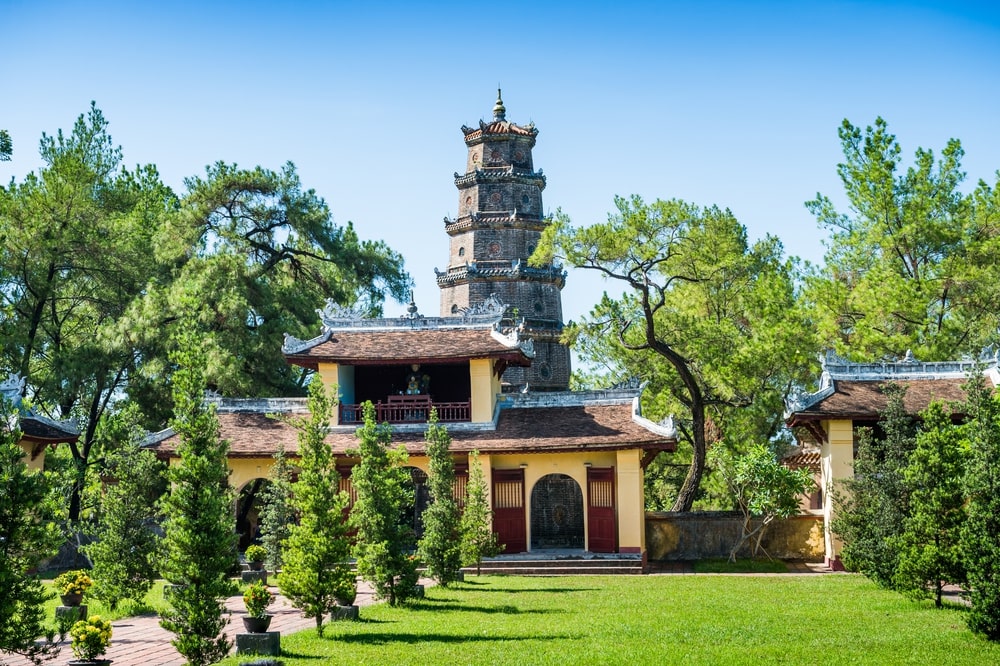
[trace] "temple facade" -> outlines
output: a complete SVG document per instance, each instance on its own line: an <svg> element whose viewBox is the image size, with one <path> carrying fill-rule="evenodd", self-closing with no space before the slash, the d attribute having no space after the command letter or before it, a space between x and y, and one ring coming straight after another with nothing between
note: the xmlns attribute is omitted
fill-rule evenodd
<svg viewBox="0 0 1000 666"><path fill-rule="evenodd" d="M570 373L569 349L559 341L563 326L561 292L567 275L560 266L553 264L541 267L528 267L528 259L534 251L543 230L549 223L544 214L542 196L546 181L541 169L535 170L532 153L539 130L531 123L523 126L507 121L505 108L499 91L491 122L481 121L477 127L462 127L467 153L465 172L453 174L459 197L457 217L445 219L445 230L450 240L447 270L435 272L441 295L440 316L454 316L494 296L508 307L505 317L505 327L519 329L521 334L534 342L535 360L529 367L511 367L504 373L501 383L504 390L563 391L568 389Z"/></svg>

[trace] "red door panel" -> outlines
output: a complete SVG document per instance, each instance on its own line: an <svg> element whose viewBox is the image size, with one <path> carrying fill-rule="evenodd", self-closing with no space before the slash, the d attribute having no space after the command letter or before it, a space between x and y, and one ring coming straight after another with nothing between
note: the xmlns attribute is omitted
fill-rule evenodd
<svg viewBox="0 0 1000 666"><path fill-rule="evenodd" d="M587 472L588 494L588 505L587 509L589 536L589 545L588 550L592 552L602 552L611 553L617 551L617 538L614 475L614 468L588 468Z"/></svg>
<svg viewBox="0 0 1000 666"><path fill-rule="evenodd" d="M494 469L492 473L493 481L493 521L494 531L498 536L499 542L505 545L503 553L518 553L527 551L524 485L523 469L501 470Z"/></svg>

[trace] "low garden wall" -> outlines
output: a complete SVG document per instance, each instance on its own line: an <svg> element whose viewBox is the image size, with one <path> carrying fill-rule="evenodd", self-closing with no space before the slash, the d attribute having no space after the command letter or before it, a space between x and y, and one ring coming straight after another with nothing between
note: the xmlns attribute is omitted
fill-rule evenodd
<svg viewBox="0 0 1000 666"><path fill-rule="evenodd" d="M737 512L647 512L645 524L647 556L649 561L695 560L713 558L727 558L740 533L741 517ZM773 522L768 526L762 545L773 558L787 560L821 561L824 556L823 517L818 515L802 515ZM749 549L740 552L740 556L749 556Z"/></svg>

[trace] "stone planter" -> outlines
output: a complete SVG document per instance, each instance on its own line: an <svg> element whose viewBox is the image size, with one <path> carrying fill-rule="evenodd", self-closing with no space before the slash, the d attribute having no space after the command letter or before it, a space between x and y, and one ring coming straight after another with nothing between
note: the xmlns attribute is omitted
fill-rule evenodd
<svg viewBox="0 0 1000 666"><path fill-rule="evenodd" d="M73 659L68 661L69 666L107 666L111 664L113 660L109 659L97 659L91 660Z"/></svg>
<svg viewBox="0 0 1000 666"><path fill-rule="evenodd" d="M88 615L88 605L68 606L57 606L55 610L55 617L59 626L71 627L77 621L86 619Z"/></svg>
<svg viewBox="0 0 1000 666"><path fill-rule="evenodd" d="M413 591L412 596L415 598L420 599L424 598L425 594L425 590L424 585L420 584L413 585Z"/></svg>
<svg viewBox="0 0 1000 666"><path fill-rule="evenodd" d="M261 570L251 571L245 571L241 572L241 579L243 583L251 583L259 581L267 585L268 572L262 568Z"/></svg>
<svg viewBox="0 0 1000 666"><path fill-rule="evenodd" d="M256 618L247 616L242 618L244 626L247 632L252 633L266 633L273 617L273 616L269 614L261 618Z"/></svg>
<svg viewBox="0 0 1000 666"><path fill-rule="evenodd" d="M236 634L236 650L237 654L250 654L255 655L278 656L280 653L280 632L276 631L270 631L262 633L240 633Z"/></svg>
<svg viewBox="0 0 1000 666"><path fill-rule="evenodd" d="M246 563L251 571L259 571L263 569L263 562L258 562L250 561Z"/></svg>
<svg viewBox="0 0 1000 666"><path fill-rule="evenodd" d="M331 620L334 621L344 620L355 621L359 619L359 607L356 605L339 605L331 610Z"/></svg>
<svg viewBox="0 0 1000 666"><path fill-rule="evenodd" d="M83 593L75 593L73 594L65 594L60 596L61 601L63 606L72 607L80 606L83 599Z"/></svg>

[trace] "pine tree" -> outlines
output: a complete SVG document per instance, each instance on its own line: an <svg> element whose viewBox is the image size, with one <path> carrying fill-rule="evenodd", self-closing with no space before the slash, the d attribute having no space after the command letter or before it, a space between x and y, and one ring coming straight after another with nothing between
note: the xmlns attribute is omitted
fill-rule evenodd
<svg viewBox="0 0 1000 666"><path fill-rule="evenodd" d="M886 408L879 416L884 437L876 438L868 428L859 432L858 449L854 465L854 478L843 481L844 493L836 496L838 510L832 526L833 530L844 542L842 552L843 562L848 569L862 573L883 587L893 588L899 555L896 541L901 534L908 513L909 493L902 477L915 443L915 422L906 412L903 403L905 388L893 383L882 386L888 402Z"/></svg>
<svg viewBox="0 0 1000 666"><path fill-rule="evenodd" d="M108 456L104 472L115 481L105 486L99 523L93 533L97 541L81 548L93 564L92 576L96 584L93 594L113 611L124 598L141 602L157 577L156 564L160 540L149 521L156 516L156 502L164 467L151 452L138 449L138 442L142 432L137 423L137 410L129 407L106 421L99 438L109 443L114 452Z"/></svg>
<svg viewBox="0 0 1000 666"><path fill-rule="evenodd" d="M17 413L0 397L0 651L24 656L36 665L56 656L58 650L50 630L45 642L35 642L38 637L46 634L44 604L51 596L41 581L28 573L43 559L55 553L60 539L54 520L59 499L52 491L49 479L41 472L28 470L23 460L24 453L18 443L20 436Z"/></svg>
<svg viewBox="0 0 1000 666"><path fill-rule="evenodd" d="M419 543L419 553L427 568L428 574L445 587L458 579L461 566L461 542L460 517L453 490L454 480L454 464L450 451L451 438L445 427L438 423L436 410L432 409L425 437L429 462L429 474L430 504L422 514L424 533Z"/></svg>
<svg viewBox="0 0 1000 666"><path fill-rule="evenodd" d="M178 351L170 356L178 367L173 376L174 417L170 424L181 440L178 446L179 464L169 467L170 489L162 504L165 516L164 560L161 573L168 582L178 586L169 599L171 609L162 615L161 626L177 635L171 643L192 665L212 664L227 656L232 644L223 632L228 620L224 600L233 590L226 573L235 566L237 541L233 508L235 495L227 486L228 469L227 462L228 443L220 438L214 408L204 403L205 351L188 323L178 335Z"/></svg>
<svg viewBox="0 0 1000 666"><path fill-rule="evenodd" d="M362 578L371 584L377 597L388 600L391 605L399 605L412 596L417 579L417 559L407 552L413 538L412 529L401 520L404 507L412 505L414 498L411 476L403 467L407 459L405 449L391 449L391 428L386 424L376 424L374 407L369 400L363 404L363 425L358 431L360 463L355 467L352 476L357 498L351 514L352 523L358 529L355 550L358 571Z"/></svg>
<svg viewBox="0 0 1000 666"><path fill-rule="evenodd" d="M969 454L965 479L966 492L968 497L966 521L962 536L962 549L967 570L967 594L972 606L966 617L970 629L992 640L1000 640L1000 398L985 386L982 376L977 374L965 387L968 398L967 412L970 418L968 426Z"/></svg>
<svg viewBox="0 0 1000 666"><path fill-rule="evenodd" d="M316 379L309 386L309 416L288 419L298 431L300 470L298 481L294 484L292 504L299 518L298 524L290 526L288 539L284 542L283 569L279 577L279 585L282 592L307 617L315 618L317 633L322 637L324 616L336 606L335 593L341 580L349 570L347 563L349 548L344 513L348 500L346 494L339 490L339 479L331 449L325 441L334 404L320 380Z"/></svg>
<svg viewBox="0 0 1000 666"><path fill-rule="evenodd" d="M484 478L477 451L473 451L469 457L469 476L464 510L460 522L462 563L467 566L475 565L479 576L481 569L481 562L484 557L492 557L502 552L503 548L492 528L492 513L488 501L488 488Z"/></svg>
<svg viewBox="0 0 1000 666"><path fill-rule="evenodd" d="M964 494L962 484L963 460L961 448L962 432L952 422L950 414L940 402L933 402L922 414L923 426L916 439L916 447L902 476L909 491L909 514L904 523L904 529L896 543L899 553L899 566L895 576L895 586L916 598L933 597L937 606L941 607L943 587L948 583L962 584L964 577L960 547L960 533L964 519Z"/></svg>
<svg viewBox="0 0 1000 666"><path fill-rule="evenodd" d="M286 457L283 445L279 441L278 448L274 455L274 461L269 478L269 482L262 491L260 523L261 533L261 544L267 552L266 568L272 571L280 571L283 567L283 544L290 534L290 526L294 521L294 510L291 504L292 491L291 470Z"/></svg>

